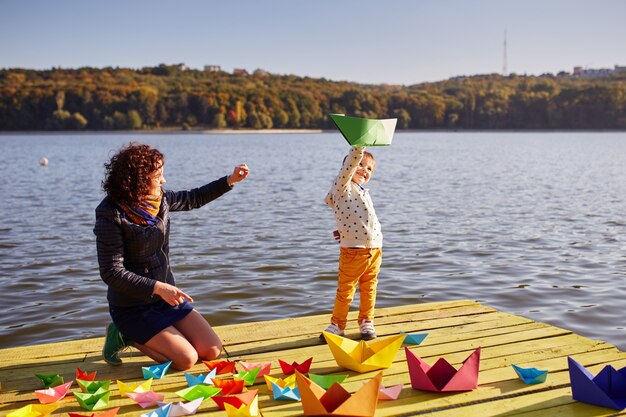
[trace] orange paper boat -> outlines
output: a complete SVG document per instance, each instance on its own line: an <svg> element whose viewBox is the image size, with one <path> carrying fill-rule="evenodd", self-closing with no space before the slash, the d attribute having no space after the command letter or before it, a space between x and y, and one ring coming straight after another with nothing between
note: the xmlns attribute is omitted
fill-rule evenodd
<svg viewBox="0 0 626 417"><path fill-rule="evenodd" d="M444 359L440 357L432 367L412 352L407 348L405 348L411 383L413 389L438 392L451 391L468 391L477 388L480 357L480 346L465 360L458 371Z"/></svg>
<svg viewBox="0 0 626 417"><path fill-rule="evenodd" d="M225 395L237 394L243 392L244 385L245 381L243 380L227 380L213 379L214 386L221 389L220 394Z"/></svg>
<svg viewBox="0 0 626 417"><path fill-rule="evenodd" d="M365 384L355 393L351 394L347 391L338 383L333 384L328 390L325 390L300 373L296 371L296 380L300 393L304 416L313 416L374 417L378 400L378 393L382 380L382 372L380 372L371 380Z"/></svg>
<svg viewBox="0 0 626 417"><path fill-rule="evenodd" d="M216 369L217 374L236 373L235 362L227 361L201 361L211 370Z"/></svg>

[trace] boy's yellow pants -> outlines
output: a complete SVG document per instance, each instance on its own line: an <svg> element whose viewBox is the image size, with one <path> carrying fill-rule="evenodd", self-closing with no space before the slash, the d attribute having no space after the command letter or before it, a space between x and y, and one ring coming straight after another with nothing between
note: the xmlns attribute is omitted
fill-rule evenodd
<svg viewBox="0 0 626 417"><path fill-rule="evenodd" d="M338 285L331 322L336 324L342 331L346 326L349 307L354 297L356 287L358 283L360 298L358 323L367 320L373 320L376 296L377 278L382 260L382 248L340 248L339 264Z"/></svg>

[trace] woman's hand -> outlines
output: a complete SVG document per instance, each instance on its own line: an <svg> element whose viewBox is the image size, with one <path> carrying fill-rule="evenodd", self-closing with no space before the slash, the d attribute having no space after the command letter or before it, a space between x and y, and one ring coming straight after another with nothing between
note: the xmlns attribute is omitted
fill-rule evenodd
<svg viewBox="0 0 626 417"><path fill-rule="evenodd" d="M185 293L176 287L169 284L163 282L157 281L154 286L153 293L154 294L159 296L170 305L175 306L181 304L186 300L193 303L193 299Z"/></svg>
<svg viewBox="0 0 626 417"><path fill-rule="evenodd" d="M227 181L229 186L231 186L234 184L243 180L247 177L249 173L249 169L247 165L244 163L245 164L240 164L235 167L232 174L227 177Z"/></svg>

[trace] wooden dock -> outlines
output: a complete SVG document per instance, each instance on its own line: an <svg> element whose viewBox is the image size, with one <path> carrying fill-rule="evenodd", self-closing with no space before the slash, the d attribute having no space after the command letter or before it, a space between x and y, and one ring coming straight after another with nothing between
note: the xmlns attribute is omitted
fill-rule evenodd
<svg viewBox="0 0 626 417"><path fill-rule="evenodd" d="M375 416L396 416L430 414L436 416L588 416L626 415L615 410L576 402L571 397L567 360L570 355L595 375L607 363L619 368L626 366L626 353L605 342L587 339L570 331L499 311L472 301L462 300L378 309L375 322L379 338L403 332L429 333L420 346L410 346L411 350L432 365L441 356L457 367L477 347L481 347L479 386L475 391L456 393L435 393L412 390L404 350L399 350L392 366L383 371L383 385L404 384L400 397L393 401L379 401ZM123 354L124 365L117 367L108 366L100 356L103 338L74 341L0 350L0 415L5 415L25 405L38 403L34 390L41 389L41 382L32 375L36 373L59 373L68 381L74 379L76 367L89 372L97 371L97 380L112 380L110 408L121 407L118 416L138 416L154 408L144 410L131 400L119 396L115 379L126 383L143 381L140 367L155 364L137 351ZM277 359L300 362L313 356L312 372L318 374L350 374L343 385L352 393L378 372L359 374L338 368L327 345L319 343L318 336L328 321L328 314L297 318L215 327L225 346L224 356L233 361L244 360L252 362L272 361L272 376L282 376ZM302 416L301 402L275 401L262 380L257 380L261 416ZM153 382L152 390L165 395L165 401L180 401L174 392L187 386L183 373L171 369L164 378ZM511 364L549 370L547 382L535 385L527 385L520 381L512 368ZM89 415L93 412L81 409L72 394L68 394L54 414L66 416L69 411ZM226 416L211 399L206 399L197 412L202 416ZM346 336L356 338L355 313L350 313L351 320ZM195 375L209 371L201 362L189 372ZM79 390L74 383L71 392Z"/></svg>

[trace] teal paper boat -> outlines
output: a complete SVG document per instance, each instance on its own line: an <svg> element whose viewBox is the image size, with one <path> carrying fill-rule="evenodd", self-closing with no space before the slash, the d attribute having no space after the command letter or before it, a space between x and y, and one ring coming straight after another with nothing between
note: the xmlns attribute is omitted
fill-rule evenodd
<svg viewBox="0 0 626 417"><path fill-rule="evenodd" d="M426 337L427 337L428 333L423 333L419 334L417 333L406 333L402 331L400 331L401 334L405 334L406 335L404 341L405 344L411 344L420 345Z"/></svg>
<svg viewBox="0 0 626 417"><path fill-rule="evenodd" d="M339 114L329 114L332 120L349 144L355 146L386 146L391 145L393 134L395 130L397 119L370 119L351 117Z"/></svg>
<svg viewBox="0 0 626 417"><path fill-rule="evenodd" d="M521 380L526 384L536 384L545 382L547 377L548 371L546 370L539 370L535 368L523 368L512 364L513 368Z"/></svg>

